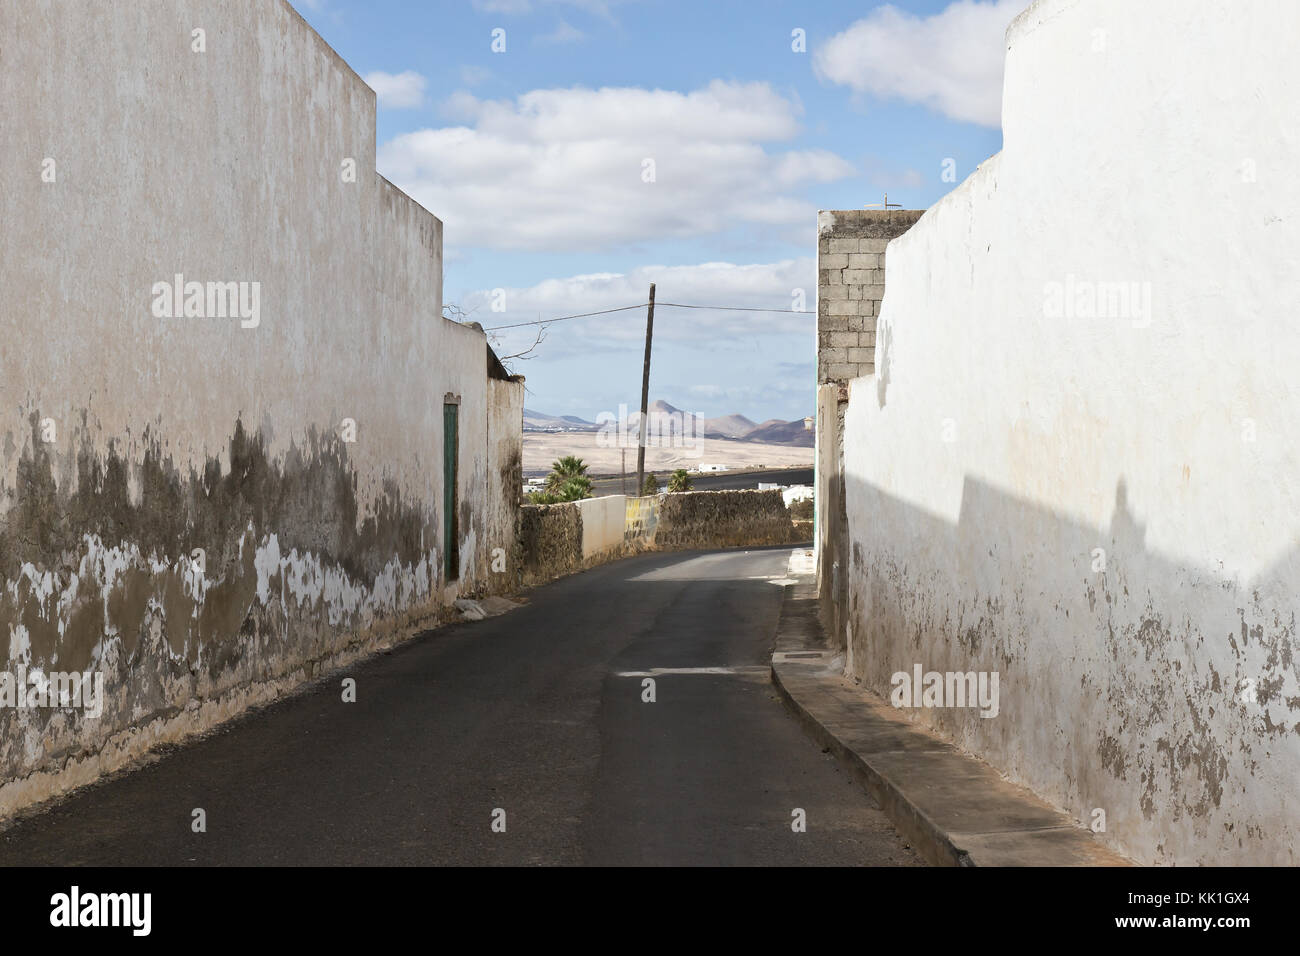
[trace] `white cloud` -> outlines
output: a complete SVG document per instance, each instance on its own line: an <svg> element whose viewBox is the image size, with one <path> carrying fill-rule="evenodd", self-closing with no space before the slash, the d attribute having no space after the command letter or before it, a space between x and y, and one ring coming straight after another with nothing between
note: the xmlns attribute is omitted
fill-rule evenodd
<svg viewBox="0 0 1300 956"><path fill-rule="evenodd" d="M391 74L381 71L376 71L366 74L363 78L367 84L375 90L380 108L395 109L419 108L423 103L426 80L421 74L409 70L398 74Z"/></svg>
<svg viewBox="0 0 1300 956"><path fill-rule="evenodd" d="M493 72L486 68L471 64L461 66L460 73L461 83L467 87L480 85L495 77Z"/></svg>
<svg viewBox="0 0 1300 956"><path fill-rule="evenodd" d="M649 283L656 282L655 340L699 344L722 341L734 345L739 336L794 334L813 336L815 328L816 261L811 256L765 264L738 264L715 262L692 265L639 267L627 273L601 273L546 280L528 288L504 288L504 312L492 312L493 289L472 293L457 304L486 328L634 305L647 301ZM645 309L638 309L549 324L545 352L550 359L583 352L639 347L644 340ZM670 308L666 303L786 310L796 308L795 292L803 289L802 313L753 312ZM533 326L497 333L511 349L529 344L537 331Z"/></svg>
<svg viewBox="0 0 1300 956"><path fill-rule="evenodd" d="M565 45L580 42L586 38L586 34L582 31L561 20L554 31L548 34L536 36L535 42L544 45Z"/></svg>
<svg viewBox="0 0 1300 956"><path fill-rule="evenodd" d="M467 125L405 133L380 147L378 161L382 173L446 222L447 243L508 249L591 249L655 239L704 236L753 225L807 226L815 220L815 206L796 194L806 186L852 175L852 165L825 149L769 152L763 144L793 139L799 131L799 104L776 93L766 84L715 82L691 93L633 88L535 90L510 101L481 100L468 93L457 94L444 105ZM646 182L647 160L653 161L654 182Z"/></svg>
<svg viewBox="0 0 1300 956"><path fill-rule="evenodd" d="M888 5L880 7L821 45L814 56L814 68L819 77L883 99L896 99L923 104L951 118L992 127L1000 126L1005 30L1013 18L1028 6L1029 0L959 0L933 16L921 18Z"/></svg>

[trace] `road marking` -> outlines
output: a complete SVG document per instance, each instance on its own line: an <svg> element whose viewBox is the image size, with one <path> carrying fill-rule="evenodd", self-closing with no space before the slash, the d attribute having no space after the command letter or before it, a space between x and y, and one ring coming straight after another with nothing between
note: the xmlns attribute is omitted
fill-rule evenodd
<svg viewBox="0 0 1300 956"><path fill-rule="evenodd" d="M771 669L766 665L740 665L733 666L661 668L639 671L626 671L616 672L615 676L624 677L653 677L665 675L733 675L768 674Z"/></svg>

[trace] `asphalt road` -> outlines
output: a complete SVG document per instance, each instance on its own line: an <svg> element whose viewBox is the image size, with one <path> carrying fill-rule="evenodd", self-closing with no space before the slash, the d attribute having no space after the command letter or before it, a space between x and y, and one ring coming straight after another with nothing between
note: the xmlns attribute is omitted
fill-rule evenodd
<svg viewBox="0 0 1300 956"><path fill-rule="evenodd" d="M804 734L774 694L766 674L779 608L788 549L638 556L567 578L529 593L527 605L496 618L444 628L315 683L292 697L254 712L147 765L76 793L0 832L0 864L225 865L338 864L921 864L860 788ZM346 675L357 680L357 702L344 704L339 686ZM643 671L655 674L656 702L643 703ZM207 833L191 832L192 809L205 809ZM795 807L806 811L807 832L791 831ZM495 810L504 810L505 832L492 831ZM727 669L722 673L670 672L703 667Z"/></svg>
<svg viewBox="0 0 1300 956"><path fill-rule="evenodd" d="M758 471L738 473L727 472L692 475L693 490L718 490L755 489L759 482L787 485L809 485L813 484L814 470L810 467L798 469L769 469ZM623 494L621 477L593 479L593 496ZM632 493L636 484L635 471L626 480L627 493ZM666 484L669 472L655 472L662 488Z"/></svg>

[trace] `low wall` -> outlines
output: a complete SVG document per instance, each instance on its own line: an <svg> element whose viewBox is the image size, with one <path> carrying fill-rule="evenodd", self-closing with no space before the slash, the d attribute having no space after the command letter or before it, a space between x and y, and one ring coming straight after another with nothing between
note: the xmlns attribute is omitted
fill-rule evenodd
<svg viewBox="0 0 1300 956"><path fill-rule="evenodd" d="M629 544L636 542L649 542L653 540L658 521L660 496L626 498L625 541Z"/></svg>
<svg viewBox="0 0 1300 956"><path fill-rule="evenodd" d="M581 523L581 558L585 561L608 552L621 552L624 544L626 519L626 496L616 495L586 499L575 503L580 513Z"/></svg>
<svg viewBox="0 0 1300 956"><path fill-rule="evenodd" d="M525 587L535 586L580 569L582 565L583 524L581 511L574 502L546 505L526 505L520 508L518 527L518 547L520 555L519 584Z"/></svg>
<svg viewBox="0 0 1300 956"><path fill-rule="evenodd" d="M654 548L665 550L735 547L751 547L796 543L793 525L780 490L737 490L733 491L707 491L661 495L658 524L654 537Z"/></svg>
<svg viewBox="0 0 1300 956"><path fill-rule="evenodd" d="M548 505L526 505L520 508L518 542L519 585L529 588L588 567L645 550L684 550L795 544L807 541L812 536L809 522L792 522L780 491L735 490L731 491L673 493L637 498L614 496Z"/></svg>

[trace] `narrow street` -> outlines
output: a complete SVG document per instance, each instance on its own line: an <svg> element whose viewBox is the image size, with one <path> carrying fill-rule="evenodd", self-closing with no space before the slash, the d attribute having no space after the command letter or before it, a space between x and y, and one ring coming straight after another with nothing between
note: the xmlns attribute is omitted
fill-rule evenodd
<svg viewBox="0 0 1300 956"><path fill-rule="evenodd" d="M603 566L530 592L527 605L503 616L446 628L316 683L137 770L85 790L0 832L0 865L577 864L920 865L920 861L858 786L805 735L774 694L767 671L782 594L789 548L767 550L645 555ZM342 678L356 678L357 702L342 702ZM195 807L206 811L206 834L190 830ZM806 811L807 832L792 832L795 808ZM644 677L654 678L656 701L642 702ZM505 832L493 832L495 810L504 810Z"/></svg>

